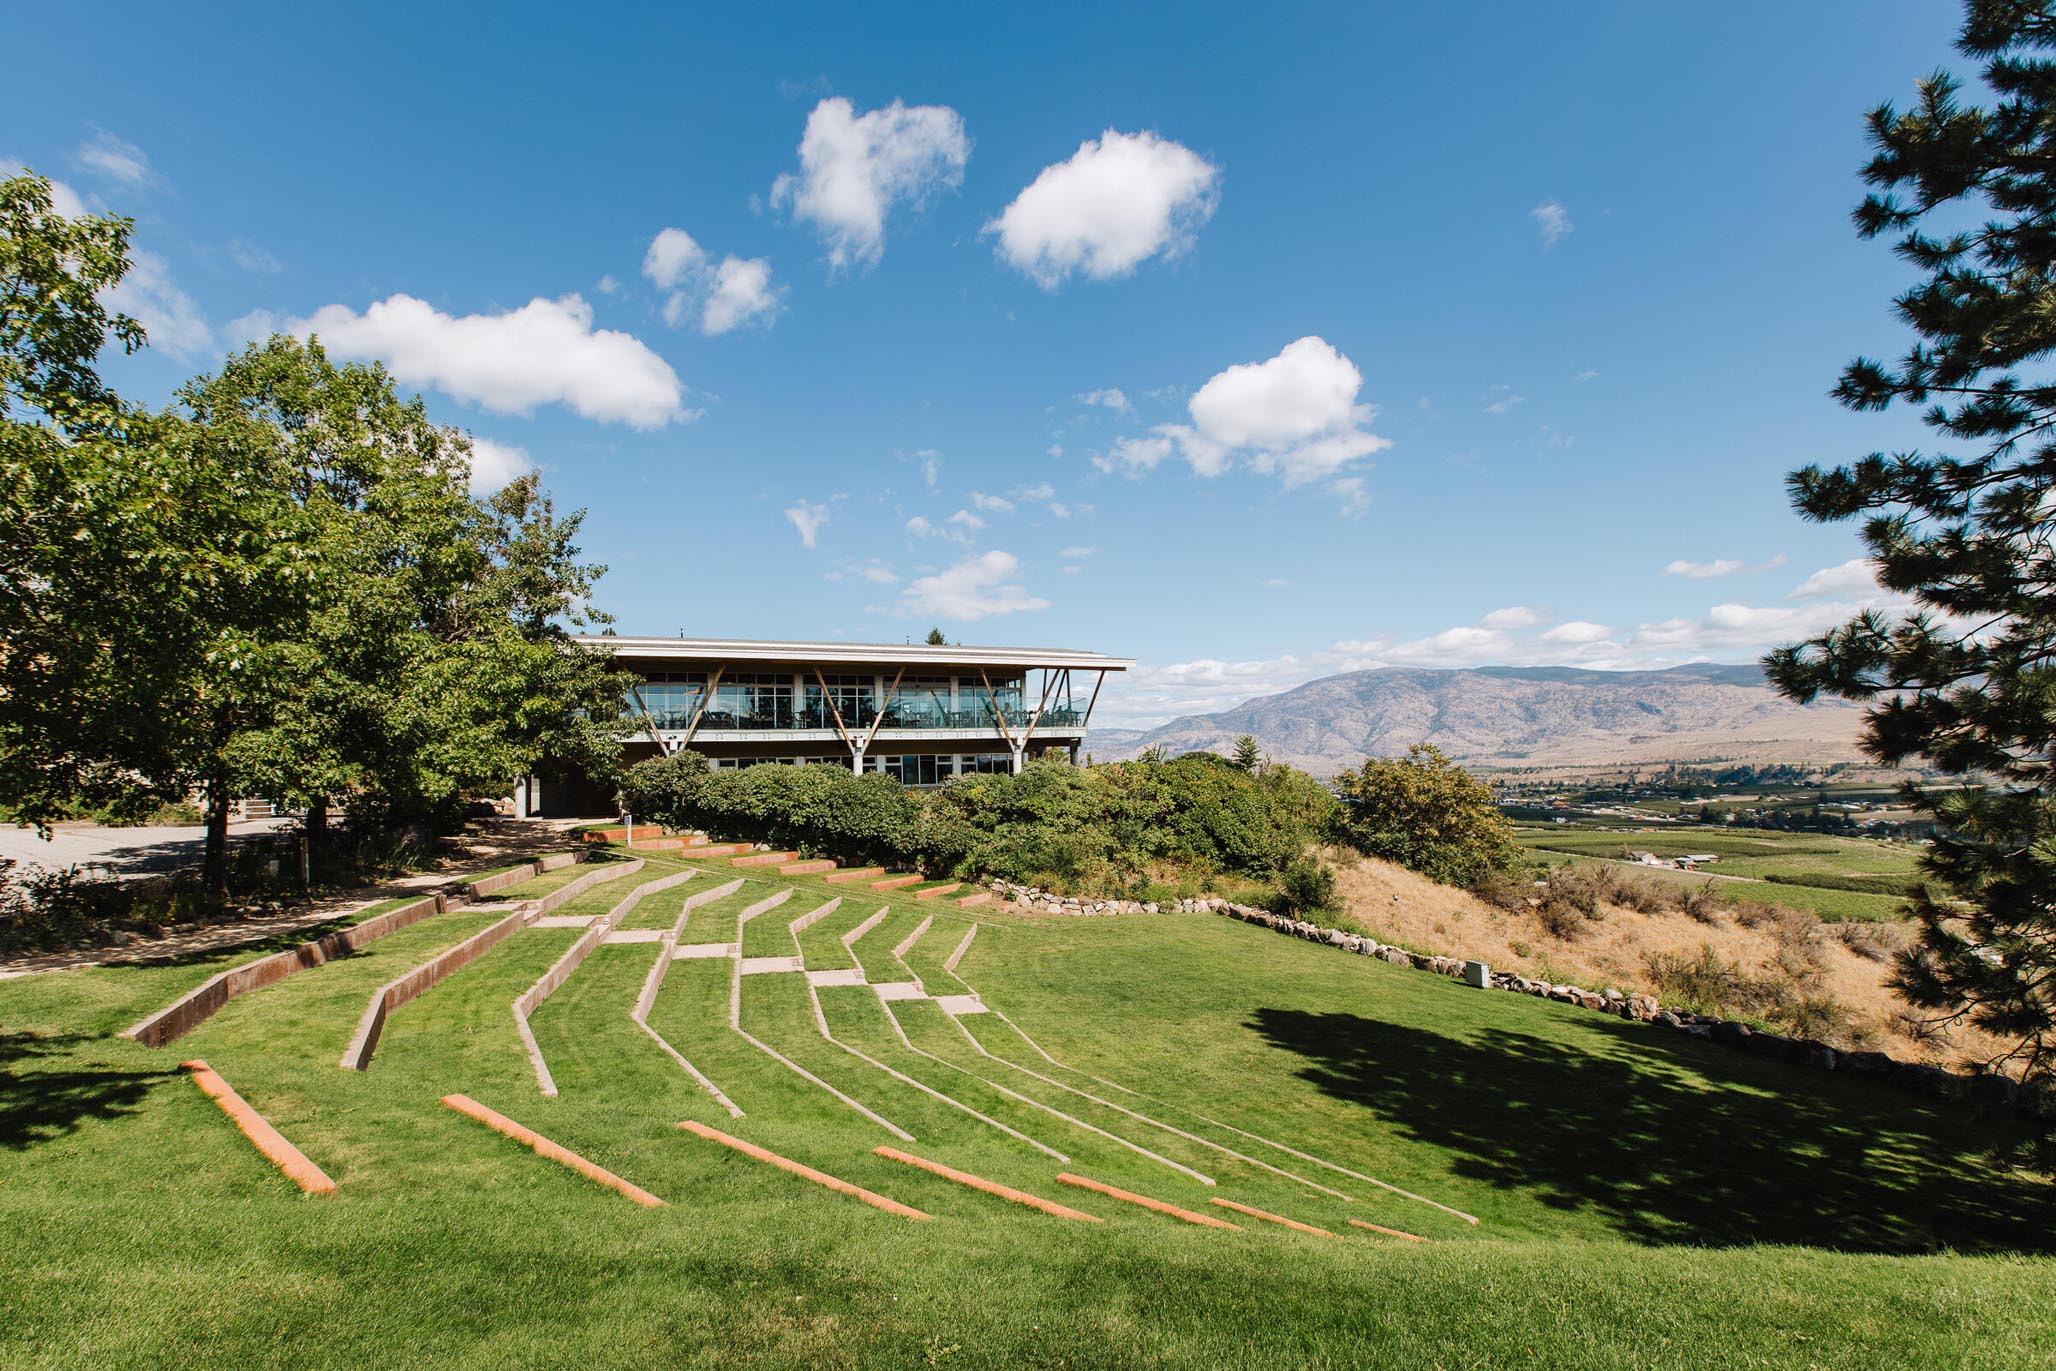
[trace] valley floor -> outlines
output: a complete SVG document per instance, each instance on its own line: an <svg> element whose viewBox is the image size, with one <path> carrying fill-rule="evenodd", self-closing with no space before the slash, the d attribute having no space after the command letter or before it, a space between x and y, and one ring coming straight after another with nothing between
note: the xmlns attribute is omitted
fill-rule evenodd
<svg viewBox="0 0 2056 1371"><path fill-rule="evenodd" d="M651 934L670 924L685 894L744 876L742 892L690 914L681 939L924 985L930 994L977 992L995 1012L954 1019L930 999L898 1002L899 1031L868 987L824 986L818 1024L801 975L743 976L716 958L673 961L648 1021L744 1111L734 1118L628 1017L664 943L603 944L536 1014L533 1029L562 1095L540 1094L508 1007L580 934L567 926L523 929L392 1018L368 1072L336 1065L371 989L489 923L501 910L460 908L238 1000L170 1048L148 1050L115 1034L236 959L86 969L0 982L0 1365L13 1366L640 1366L645 1365L1870 1367L2056 1365L2056 1212L2049 1185L1987 1166L1988 1126L1859 1080L1817 1077L1645 1026L1527 997L1487 993L1206 915L1034 919L714 864L641 907L623 927ZM334 1196L305 1198L259 1157L176 1065L204 1057L340 1184ZM439 1105L447 1092L470 1094L672 1202L643 1210ZM687 1118L733 1133L929 1212L926 1223L879 1212L678 1130ZM1090 1226L1031 1212L875 1155L885 1143L1087 1210ZM1065 1170L1244 1222L1239 1232L1195 1227L1054 1182ZM914 1137L895 1136L745 1041L727 1022L738 985L741 1027ZM582 895L559 914L602 914L632 888L687 866L653 854L645 870ZM1225 1213L1217 1195L1345 1234L1314 1237ZM791 886L787 903L737 929L740 909ZM796 936L787 923L839 894L841 904ZM1427 1243L1381 1239L1351 1217L1419 1234ZM1363 1177L1478 1216L1477 1226ZM820 1025L880 1066L829 1044Z"/></svg>

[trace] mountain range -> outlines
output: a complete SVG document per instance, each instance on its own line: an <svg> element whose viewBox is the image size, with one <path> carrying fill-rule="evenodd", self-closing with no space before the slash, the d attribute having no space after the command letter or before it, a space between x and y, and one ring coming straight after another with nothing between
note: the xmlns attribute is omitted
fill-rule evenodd
<svg viewBox="0 0 2056 1371"><path fill-rule="evenodd" d="M1369 757L1403 755L1411 745L1427 742L1468 765L1498 768L1557 768L1640 762L1856 762L1861 709L1839 701L1800 706L1776 693L1757 666L1703 663L1655 671L1620 672L1558 667L1385 668L1332 675L1213 714L1184 716L1149 730L1094 729L1088 744L1098 760L1120 760L1158 746L1169 756L1197 749L1228 753L1238 735L1251 734L1270 758L1328 777Z"/></svg>

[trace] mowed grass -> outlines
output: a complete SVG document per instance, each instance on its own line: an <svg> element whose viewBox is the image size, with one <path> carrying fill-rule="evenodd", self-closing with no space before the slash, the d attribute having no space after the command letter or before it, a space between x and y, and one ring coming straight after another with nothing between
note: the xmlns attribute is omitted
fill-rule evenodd
<svg viewBox="0 0 2056 1371"><path fill-rule="evenodd" d="M822 1016L850 1053L821 1037L802 976L743 977L743 1026L816 1077L812 1082L729 1030L730 962L670 962L650 1023L746 1111L733 1119L628 1018L661 944L602 945L533 1019L562 1095L540 1097L508 1006L578 935L577 929L525 929L394 1016L368 1073L335 1064L372 988L491 920L492 909L452 911L238 1001L182 1041L155 1052L112 1035L233 959L49 974L0 983L0 1363L9 1366L929 1366L2028 1366L2053 1364L2051 1188L1984 1163L1998 1127L1852 1079L1810 1073L1563 1005L1479 991L1208 916L1030 920L988 907L953 915L893 894L752 877L794 896L760 918L790 956L789 921L839 893L845 902L801 937L810 957L884 905L892 913L854 949L873 982L907 976L891 949L929 915L936 921L905 958L936 993L962 988L939 967L976 915L981 927L957 974L999 1011L953 1021L930 1002L882 1006L866 987L822 988ZM175 1068L202 1055L340 1183L333 1197L302 1198ZM646 1211L440 1106L449 1091L469 1093L672 1202ZM692 1118L787 1154L933 1214L925 1224L882 1213L679 1131ZM1093 1226L1040 1215L873 1155L886 1142L1095 1213ZM1054 1182L1064 1167L1244 1224L1234 1232L1195 1228ZM1479 1226L1247 1137L1254 1133L1480 1216ZM1216 1194L1332 1229L1342 1240L1297 1234L1214 1208ZM574 903L601 913L668 863L599 887ZM1427 1244L1375 1240L1352 1216L1425 1235ZM841 1091L915 1136L899 1141L823 1087ZM732 940L706 925L695 911L686 941ZM894 1070L983 1114L988 1123L894 1076ZM1066 1155L1062 1164L997 1123Z"/></svg>

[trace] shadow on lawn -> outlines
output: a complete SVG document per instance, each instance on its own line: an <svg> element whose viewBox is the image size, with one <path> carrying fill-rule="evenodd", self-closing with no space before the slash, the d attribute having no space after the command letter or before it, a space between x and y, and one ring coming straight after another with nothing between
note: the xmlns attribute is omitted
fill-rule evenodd
<svg viewBox="0 0 2056 1371"><path fill-rule="evenodd" d="M153 1087L181 1073L174 1070L137 1071L77 1064L48 1069L30 1063L35 1058L64 1056L91 1040L87 1035L42 1035L0 1032L0 1149L22 1150L75 1131L84 1121L111 1119L134 1111Z"/></svg>
<svg viewBox="0 0 2056 1371"><path fill-rule="evenodd" d="M2056 1251L2056 1214L2049 1185L1995 1171L1981 1156L1995 1138L1940 1110L1869 1081L1825 1077L1692 1041L1670 1041L1638 1025L1597 1019L1589 1047L1500 1030L1470 1041L1349 1014L1260 1008L1248 1025L1275 1046L1310 1059L1300 1075L1331 1096L1362 1104L1413 1140L1451 1151L1455 1173L1502 1187L1532 1188L1552 1208L1601 1211L1622 1235L1641 1242L1728 1245L1777 1242L1851 1251L1903 1253L1938 1249Z"/></svg>

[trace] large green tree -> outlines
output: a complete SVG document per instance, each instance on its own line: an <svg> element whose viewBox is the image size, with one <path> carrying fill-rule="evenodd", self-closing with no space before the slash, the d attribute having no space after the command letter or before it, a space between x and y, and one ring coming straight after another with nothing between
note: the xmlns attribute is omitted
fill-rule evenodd
<svg viewBox="0 0 2056 1371"><path fill-rule="evenodd" d="M1510 823L1498 809L1494 792L1431 745L1414 745L1404 758L1369 758L1358 769L1341 773L1334 783L1347 811L1340 828L1350 843L1367 854L1404 865L1443 882L1472 885L1489 871L1516 868L1523 860Z"/></svg>
<svg viewBox="0 0 2056 1371"><path fill-rule="evenodd" d="M191 641L182 630L208 575L183 550L196 502L206 499L204 482L157 443L160 420L125 403L98 374L99 358L109 348L132 352L146 341L141 326L105 303L127 272L130 221L114 216L66 217L54 208L51 183L37 175L0 178L0 798L23 819L42 826L82 805L139 811L178 790L178 739L154 706L189 673Z"/></svg>
<svg viewBox="0 0 2056 1371"><path fill-rule="evenodd" d="M0 800L38 824L85 805L135 810L199 786L208 798L207 886L225 890L229 802L241 795L305 804L314 829L335 799L371 822L441 824L469 797L505 793L519 776L565 764L610 777L619 753L614 731L627 678L572 640L572 630L607 621L587 607L601 568L582 561L575 541L583 514L559 515L532 472L482 502L469 494L470 439L430 421L419 398L402 399L381 367L334 364L317 343L278 337L245 350L183 388L171 409L154 414L126 404L101 382L95 364L107 346L140 347L143 330L104 303L127 269L127 220L57 213L49 183L29 174L0 181Z"/></svg>
<svg viewBox="0 0 2056 1371"><path fill-rule="evenodd" d="M1940 1020L1966 1020L2002 1039L2025 1078L2047 1080L2056 1066L2056 685L2056 377L2048 369L2056 338L2056 17L2048 0L1971 0L1957 48L1982 64L1989 101L1966 104L1957 78L1939 72L1923 80L1910 110L1883 104L1868 117L1874 153L1862 173L1873 189L1852 216L1862 237L1894 236L1898 255L1921 275L1895 302L1914 342L1895 363L1863 358L1849 364L1833 394L1861 412L1912 404L1946 450L1875 453L1846 466L1797 470L1788 482L1796 509L1815 521L1858 521L1880 585L1908 600L1903 612L1874 611L1765 659L1774 682L1802 702L1826 694L1867 702L1865 751L1887 765L1921 760L1971 782L1959 789L1907 792L1940 826L1923 866L1929 881L1914 903L1920 937L1896 967L1899 993Z"/></svg>

